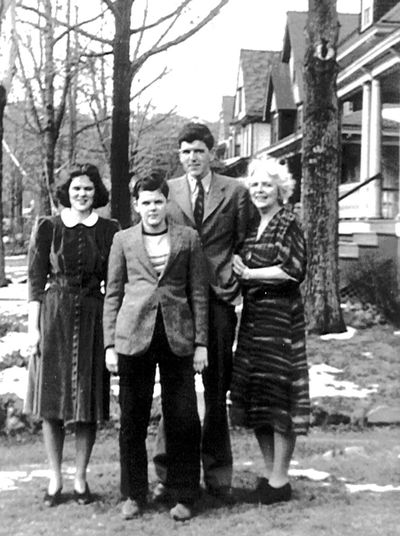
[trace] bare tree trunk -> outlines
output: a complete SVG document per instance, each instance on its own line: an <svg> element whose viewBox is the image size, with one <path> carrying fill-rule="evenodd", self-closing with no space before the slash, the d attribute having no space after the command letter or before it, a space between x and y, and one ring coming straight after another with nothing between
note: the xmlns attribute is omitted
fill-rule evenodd
<svg viewBox="0 0 400 536"><path fill-rule="evenodd" d="M131 214L129 184L129 130L130 110L131 64L129 55L130 51L130 33L131 11L133 0L118 0L114 2L115 16L114 60L113 77L113 101L111 147L111 216L119 220L123 229L131 225Z"/></svg>
<svg viewBox="0 0 400 536"><path fill-rule="evenodd" d="M55 143L55 123L54 100L54 84L55 68L53 54L53 28L51 0L44 0L44 7L46 22L44 34L45 46L45 89L46 101L45 106L46 122L44 130L44 142L45 162L43 174L43 183L41 186L41 201L40 214L51 214L51 188L54 182Z"/></svg>
<svg viewBox="0 0 400 536"><path fill-rule="evenodd" d="M3 126L4 112L7 100L7 93L5 87L0 83L0 287L7 285L5 274L5 252L3 240L2 238L3 234L3 202L2 198L3 184L3 140L4 128Z"/></svg>
<svg viewBox="0 0 400 536"><path fill-rule="evenodd" d="M336 61L336 51L339 27L335 3L330 0L309 0L309 9L306 33L307 45L305 59L304 79L305 85L303 138L303 206L307 245L308 270L305 285L307 322L310 331L319 333L342 332L345 328L340 307L338 261L338 188L340 173L340 160L341 156L339 113L336 91L336 80L338 69Z"/></svg>

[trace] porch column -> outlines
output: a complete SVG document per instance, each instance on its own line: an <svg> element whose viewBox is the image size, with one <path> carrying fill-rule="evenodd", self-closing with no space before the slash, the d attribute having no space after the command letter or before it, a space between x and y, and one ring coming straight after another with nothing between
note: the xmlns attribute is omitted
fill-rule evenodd
<svg viewBox="0 0 400 536"><path fill-rule="evenodd" d="M370 178L381 171L381 144L382 114L380 81L374 78L371 83L371 103L370 126L370 148L369 171ZM370 203L370 210L369 217L381 218L381 181L375 181L371 183L369 190L371 202Z"/></svg>
<svg viewBox="0 0 400 536"><path fill-rule="evenodd" d="M362 107L361 141L361 150L360 173L360 182L361 182L369 178L369 166L370 144L370 123L371 101L371 86L369 82L363 84Z"/></svg>

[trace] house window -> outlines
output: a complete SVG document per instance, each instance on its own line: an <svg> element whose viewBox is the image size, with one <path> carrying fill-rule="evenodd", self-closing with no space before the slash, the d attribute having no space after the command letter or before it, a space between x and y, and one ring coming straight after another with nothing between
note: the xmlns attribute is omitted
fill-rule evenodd
<svg viewBox="0 0 400 536"><path fill-rule="evenodd" d="M362 0L361 15L361 30L364 30L370 26L373 22L373 8L374 0Z"/></svg>
<svg viewBox="0 0 400 536"><path fill-rule="evenodd" d="M237 89L236 102L236 115L238 115L242 112L243 106L243 88L239 88Z"/></svg>
<svg viewBox="0 0 400 536"><path fill-rule="evenodd" d="M296 120L297 126L297 130L301 130L303 125L303 108L301 105L297 110L297 116Z"/></svg>
<svg viewBox="0 0 400 536"><path fill-rule="evenodd" d="M279 137L279 116L276 112L272 117L271 122L271 141L272 143L276 143L278 141Z"/></svg>

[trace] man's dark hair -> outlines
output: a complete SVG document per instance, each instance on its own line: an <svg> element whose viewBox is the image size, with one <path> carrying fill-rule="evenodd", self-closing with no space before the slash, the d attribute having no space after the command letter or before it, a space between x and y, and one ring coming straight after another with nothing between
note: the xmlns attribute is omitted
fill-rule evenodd
<svg viewBox="0 0 400 536"><path fill-rule="evenodd" d="M69 188L73 179L80 176L86 176L90 179L94 186L95 190L93 205L93 208L98 208L107 205L109 198L109 193L100 176L98 168L94 165L89 163L78 164L72 169L67 178L56 187L56 196L59 202L65 207L71 207L69 192Z"/></svg>
<svg viewBox="0 0 400 536"><path fill-rule="evenodd" d="M211 150L214 145L214 138L209 129L206 125L199 123L194 122L190 122L184 126L179 134L178 139L178 143L180 148L182 142L192 143L197 140L204 142L208 149Z"/></svg>
<svg viewBox="0 0 400 536"><path fill-rule="evenodd" d="M160 190L163 195L168 199L169 188L167 182L164 178L162 174L154 172L149 175L145 177L138 179L135 183L132 190L132 195L135 200L137 200L141 191L153 191Z"/></svg>

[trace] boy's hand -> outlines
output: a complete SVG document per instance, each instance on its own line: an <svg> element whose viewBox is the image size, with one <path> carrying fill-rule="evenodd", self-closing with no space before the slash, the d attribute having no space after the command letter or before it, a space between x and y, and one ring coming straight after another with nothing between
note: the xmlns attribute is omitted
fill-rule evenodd
<svg viewBox="0 0 400 536"><path fill-rule="evenodd" d="M195 348L193 362L193 367L195 371L196 372L201 373L208 365L208 352L206 347L204 346L196 346Z"/></svg>
<svg viewBox="0 0 400 536"><path fill-rule="evenodd" d="M117 374L118 372L118 355L114 347L110 347L106 349L105 356L106 366L109 371L109 372Z"/></svg>

